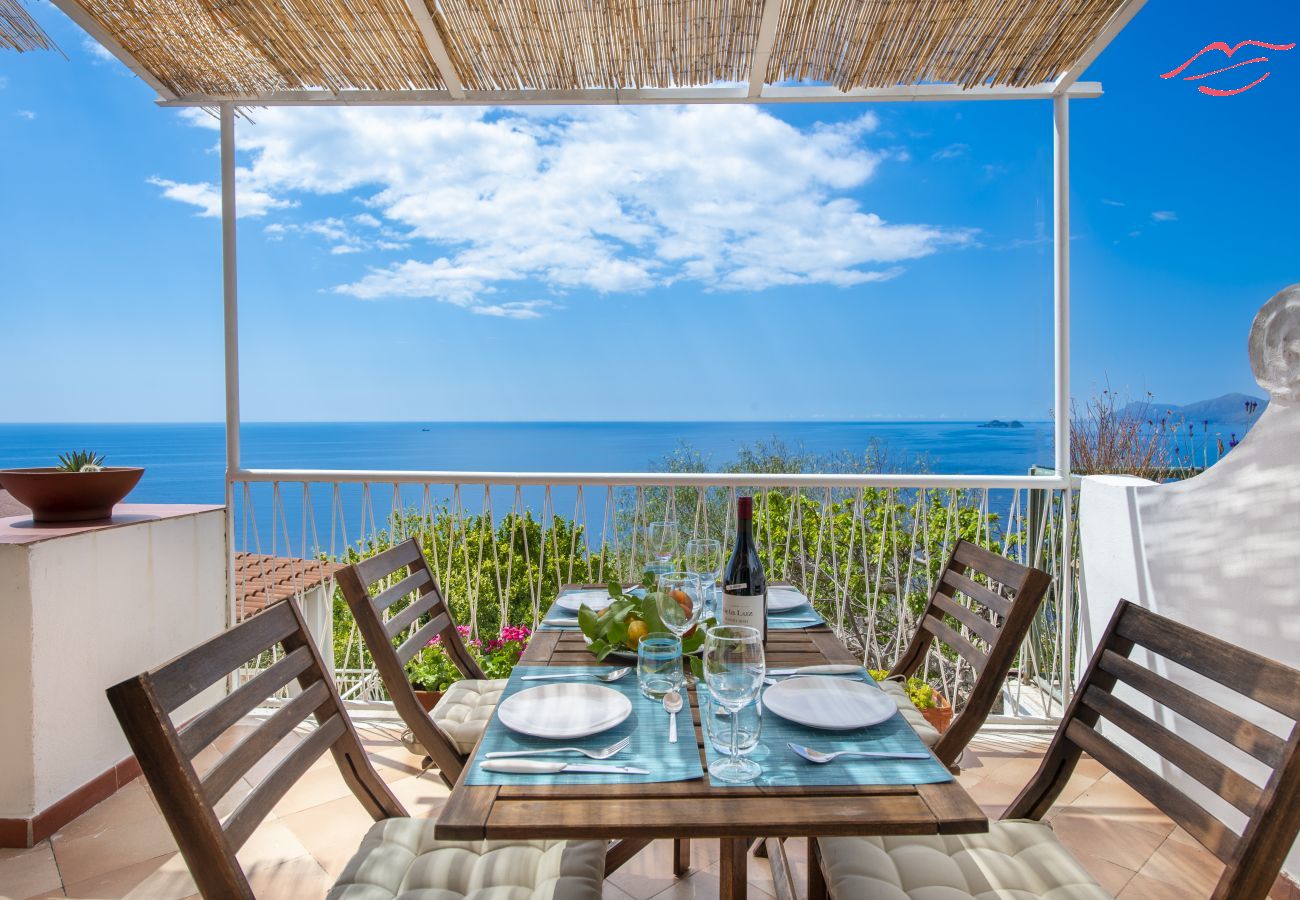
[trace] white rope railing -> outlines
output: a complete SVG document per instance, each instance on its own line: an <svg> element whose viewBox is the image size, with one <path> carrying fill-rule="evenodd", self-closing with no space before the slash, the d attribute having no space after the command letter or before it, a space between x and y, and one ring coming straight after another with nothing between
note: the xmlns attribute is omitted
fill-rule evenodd
<svg viewBox="0 0 1300 900"><path fill-rule="evenodd" d="M1017 721L1046 721L1059 716L1073 679L1071 603L1078 553L1065 551L1073 492L1054 478L1035 476L781 476L651 473L641 476L564 474L551 482L533 474L372 472L244 471L234 478L236 551L297 553L303 558L354 561L414 535L419 538L456 616L475 635L495 636L502 624L537 625L562 583L637 578L646 560L645 530L650 521L674 516L687 534L713 537L730 546L737 494L748 490L756 497L756 535L770 578L792 581L813 599L834 630L869 666L887 668L903 652L944 562L958 538L965 538L1013 559L1046 569L1055 580L1005 693L1003 715ZM381 702L385 696L344 602L334 597L333 663L341 692L348 701ZM958 703L974 675L962 659L935 652L927 662L926 677Z"/></svg>

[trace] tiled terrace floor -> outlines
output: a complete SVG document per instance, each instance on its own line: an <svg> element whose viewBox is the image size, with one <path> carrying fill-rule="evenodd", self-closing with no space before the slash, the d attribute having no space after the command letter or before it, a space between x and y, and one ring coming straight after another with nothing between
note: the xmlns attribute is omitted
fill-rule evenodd
<svg viewBox="0 0 1300 900"><path fill-rule="evenodd" d="M194 896L193 884L147 787L138 779L32 850L0 850L0 897L142 898L173 900ZM1208 896L1221 868L1212 856L1149 804L1093 761L1084 761L1050 816L1059 836L1106 888L1122 900L1179 900ZM349 793L327 753L276 807L238 855L259 898L321 898L355 848L371 820ZM960 779L990 816L997 816L1034 772L1048 739L1044 734L981 734L967 754ZM669 842L657 842L606 881L606 900L717 897L717 842L695 842L692 874L679 881L672 879ZM420 773L417 761L399 744L400 729L393 723L361 720L357 726L378 770L413 816L436 816L448 792L434 773ZM767 900L771 885L766 860L750 859L751 897ZM245 726L235 726L198 760L208 767L237 742ZM789 841L789 852L802 890L805 841ZM237 802L238 788L224 802Z"/></svg>

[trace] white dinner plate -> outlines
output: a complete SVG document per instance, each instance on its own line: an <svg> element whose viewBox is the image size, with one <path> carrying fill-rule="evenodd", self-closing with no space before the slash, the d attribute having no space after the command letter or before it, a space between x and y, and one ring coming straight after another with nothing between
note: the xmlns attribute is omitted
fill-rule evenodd
<svg viewBox="0 0 1300 900"><path fill-rule="evenodd" d="M890 718L898 709L893 700L877 687L865 682L827 676L809 676L784 680L768 688L763 695L764 707L778 716L809 727L828 730L850 730L876 725Z"/></svg>
<svg viewBox="0 0 1300 900"><path fill-rule="evenodd" d="M768 589L768 612L782 612L791 610L807 604L809 599L795 588L774 587Z"/></svg>
<svg viewBox="0 0 1300 900"><path fill-rule="evenodd" d="M513 731L533 737L570 740L597 734L621 724L631 713L632 705L627 696L615 689L595 684L556 682L518 691L497 706L497 714L502 724Z"/></svg>
<svg viewBox="0 0 1300 900"><path fill-rule="evenodd" d="M556 605L568 611L576 612L584 605L598 612L614 602L605 589L572 591L561 595L556 601Z"/></svg>

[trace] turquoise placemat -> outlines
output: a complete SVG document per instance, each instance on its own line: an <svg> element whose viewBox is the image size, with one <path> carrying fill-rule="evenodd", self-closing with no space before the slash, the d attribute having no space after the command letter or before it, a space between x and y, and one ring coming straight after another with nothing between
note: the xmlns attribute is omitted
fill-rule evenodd
<svg viewBox="0 0 1300 900"><path fill-rule="evenodd" d="M849 731L828 731L810 728L788 721L764 709L759 742L749 757L762 767L762 773L748 785L773 786L822 785L898 785L944 783L953 780L952 774L932 755L922 760L886 760L844 757L822 765L810 763L795 754L786 744L792 742L828 752L844 749L907 752L929 752L924 744L899 713L877 726ZM710 741L705 741L709 764L720 756ZM737 786L710 776L710 785L717 787ZM864 669L861 678L874 684Z"/></svg>
<svg viewBox="0 0 1300 900"><path fill-rule="evenodd" d="M816 612L810 602L786 611L778 612L769 611L768 618L768 629L784 630L807 628L825 624L824 618Z"/></svg>
<svg viewBox="0 0 1300 900"><path fill-rule="evenodd" d="M563 630L579 630L576 622L578 614L577 612L564 609L557 604L553 603L544 616L538 627L538 631ZM560 624L555 620L567 620L573 624Z"/></svg>
<svg viewBox="0 0 1300 900"><path fill-rule="evenodd" d="M668 743L669 717L660 704L642 696L634 671L622 679L606 686L620 691L632 701L632 715L617 727L587 738L558 741L528 737L507 729L494 714L480 742L474 763L463 776L470 785L593 784L654 783L697 779L704 775L695 738L692 713L689 705L678 714L678 744ZM610 775L577 773L535 774L511 774L483 771L477 763L489 752L540 749L569 746L591 749L603 748L630 735L631 745L603 763L640 767L651 771L649 775ZM589 667L574 666L564 667L519 666L514 668L501 701L520 691L547 682L522 682L522 676L533 674L575 674L592 671ZM577 753L532 758L571 762L595 762ZM575 680L598 684L588 679Z"/></svg>

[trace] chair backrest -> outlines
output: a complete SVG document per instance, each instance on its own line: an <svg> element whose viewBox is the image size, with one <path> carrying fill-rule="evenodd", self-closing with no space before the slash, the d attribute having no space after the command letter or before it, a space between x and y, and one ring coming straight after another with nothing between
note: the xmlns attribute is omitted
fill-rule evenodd
<svg viewBox="0 0 1300 900"><path fill-rule="evenodd" d="M936 640L954 650L974 671L977 678L959 714L955 717L933 750L941 761L952 767L989 715L1052 580L1046 572L1021 565L961 539L954 548L905 653L891 671L890 676L911 676L921 667L932 644ZM982 576L991 584L980 584L975 577ZM968 597L968 603L961 603L960 596Z"/></svg>
<svg viewBox="0 0 1300 900"><path fill-rule="evenodd" d="M450 659L465 677L483 679L484 673L463 642L445 600L416 538L412 539L338 571L336 581L342 591L386 689L400 717L429 754L447 785L454 786L466 759L434 725L416 697L405 671L406 664L437 635ZM411 602L385 620L384 613L409 596ZM372 597L371 586L378 582L385 582Z"/></svg>
<svg viewBox="0 0 1300 900"><path fill-rule="evenodd" d="M326 749L330 750L347 784L374 819L405 816L406 812L371 766L293 599L284 600L167 663L108 688L107 696L202 896L210 898L254 898L235 855L273 806ZM218 737L295 679L301 690L269 716L200 777L191 761ZM251 767L310 718L316 724L221 822L214 808ZM281 648L284 656L186 723L177 725L171 717L179 707L247 664Z"/></svg>
<svg viewBox="0 0 1300 900"><path fill-rule="evenodd" d="M1265 900L1300 829L1300 726L1300 672L1122 600L1093 656L1037 774L1004 816L1041 818L1059 794L1084 751L1161 810L1219 858L1226 866L1211 900ZM1215 691L1235 695L1278 712L1288 723L1286 736L1279 736L1220 704L1163 676L1132 657L1134 649L1143 649L1220 685ZM1247 824L1240 832L1097 730L1103 721L1195 780L1244 816ZM1240 750L1208 753L1169 727L1172 713ZM1257 759L1269 773L1262 786L1227 764L1234 755ZM1120 683L1155 702L1155 718L1114 695Z"/></svg>

